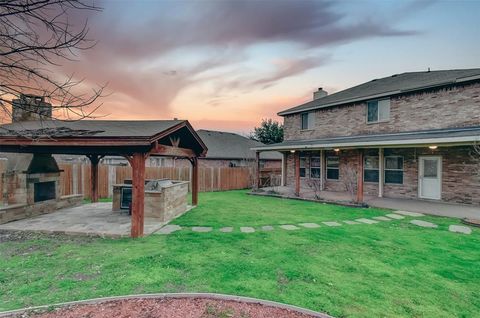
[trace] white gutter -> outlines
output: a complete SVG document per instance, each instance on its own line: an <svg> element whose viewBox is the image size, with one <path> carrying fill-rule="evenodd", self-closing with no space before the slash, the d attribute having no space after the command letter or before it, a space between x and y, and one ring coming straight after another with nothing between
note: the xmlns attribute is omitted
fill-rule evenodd
<svg viewBox="0 0 480 318"><path fill-rule="evenodd" d="M343 148L349 148L368 147L372 148L383 147L410 147L418 145L434 145L441 146L450 144L450 146L471 144L480 141L480 136L468 136L464 137L457 137L435 138L404 140L382 141L349 142L331 143L323 143L304 145L273 146L271 147L262 147L250 148L254 151L272 151L301 150Z"/></svg>

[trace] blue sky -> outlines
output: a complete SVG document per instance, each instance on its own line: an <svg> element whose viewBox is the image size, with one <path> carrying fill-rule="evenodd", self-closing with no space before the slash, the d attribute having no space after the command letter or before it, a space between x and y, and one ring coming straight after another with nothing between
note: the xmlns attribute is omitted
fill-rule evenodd
<svg viewBox="0 0 480 318"><path fill-rule="evenodd" d="M89 17L90 36L99 42L92 50L81 53L78 62L62 66L63 71L86 79L88 84L108 82L109 96L104 98L99 114L111 119L158 119L178 117L190 120L196 128L218 129L247 133L264 118L275 118L278 111L308 101L317 87L323 87L331 93L376 78L409 71L480 67L480 18L480 1L281 1L103 1L99 3L104 9L101 13L91 13Z"/></svg>

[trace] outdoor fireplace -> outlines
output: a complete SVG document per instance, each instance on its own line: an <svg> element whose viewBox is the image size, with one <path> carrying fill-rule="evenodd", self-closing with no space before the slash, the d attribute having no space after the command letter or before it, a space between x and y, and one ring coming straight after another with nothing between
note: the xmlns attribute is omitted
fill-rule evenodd
<svg viewBox="0 0 480 318"><path fill-rule="evenodd" d="M51 200L56 198L56 190L55 181L50 181L46 182L40 182L34 183L34 202L39 202L44 201Z"/></svg>

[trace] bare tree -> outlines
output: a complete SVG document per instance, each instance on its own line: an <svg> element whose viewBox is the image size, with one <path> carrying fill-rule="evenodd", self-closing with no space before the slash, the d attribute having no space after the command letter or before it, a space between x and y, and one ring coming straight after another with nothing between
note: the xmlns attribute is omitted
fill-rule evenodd
<svg viewBox="0 0 480 318"><path fill-rule="evenodd" d="M474 164L474 170L476 171L472 171L476 174L476 176L480 178L480 144L476 142L475 142L470 153L470 156Z"/></svg>
<svg viewBox="0 0 480 318"><path fill-rule="evenodd" d="M94 88L87 94L81 86L82 80L75 79L72 75L60 80L58 74L53 73L52 68L60 66L61 61L73 61L78 52L92 48L96 43L88 38L87 19L77 26L72 22L81 11L98 11L102 9L94 5L93 0L89 3L85 0L0 0L0 117L11 118L12 114L11 108L13 99L23 94L40 96L48 99L53 105L53 110L60 110L61 118L74 119L82 119L90 116L99 106L93 107L98 98L102 96L103 86ZM94 108L87 110L88 105Z"/></svg>
<svg viewBox="0 0 480 318"><path fill-rule="evenodd" d="M346 167L344 174L343 181L345 187L347 192L350 194L352 201L356 200L355 199L357 188L357 173L355 169L351 167Z"/></svg>
<svg viewBox="0 0 480 318"><path fill-rule="evenodd" d="M322 189L322 182L320 179L316 179L309 179L307 182L307 186L312 190L314 194L314 198L317 200L321 200L322 199L320 193L321 195Z"/></svg>

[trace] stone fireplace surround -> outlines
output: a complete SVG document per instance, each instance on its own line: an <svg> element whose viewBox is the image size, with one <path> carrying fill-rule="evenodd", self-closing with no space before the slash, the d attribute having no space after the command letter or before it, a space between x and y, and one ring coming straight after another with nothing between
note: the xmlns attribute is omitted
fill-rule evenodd
<svg viewBox="0 0 480 318"><path fill-rule="evenodd" d="M48 154L12 154L7 156L8 162L6 171L2 174L3 191L2 195L3 199L3 204L0 208L0 224L1 224L42 214L49 213L61 208L80 204L84 195L79 195L61 196L60 173L62 172L59 168L54 158Z"/></svg>

